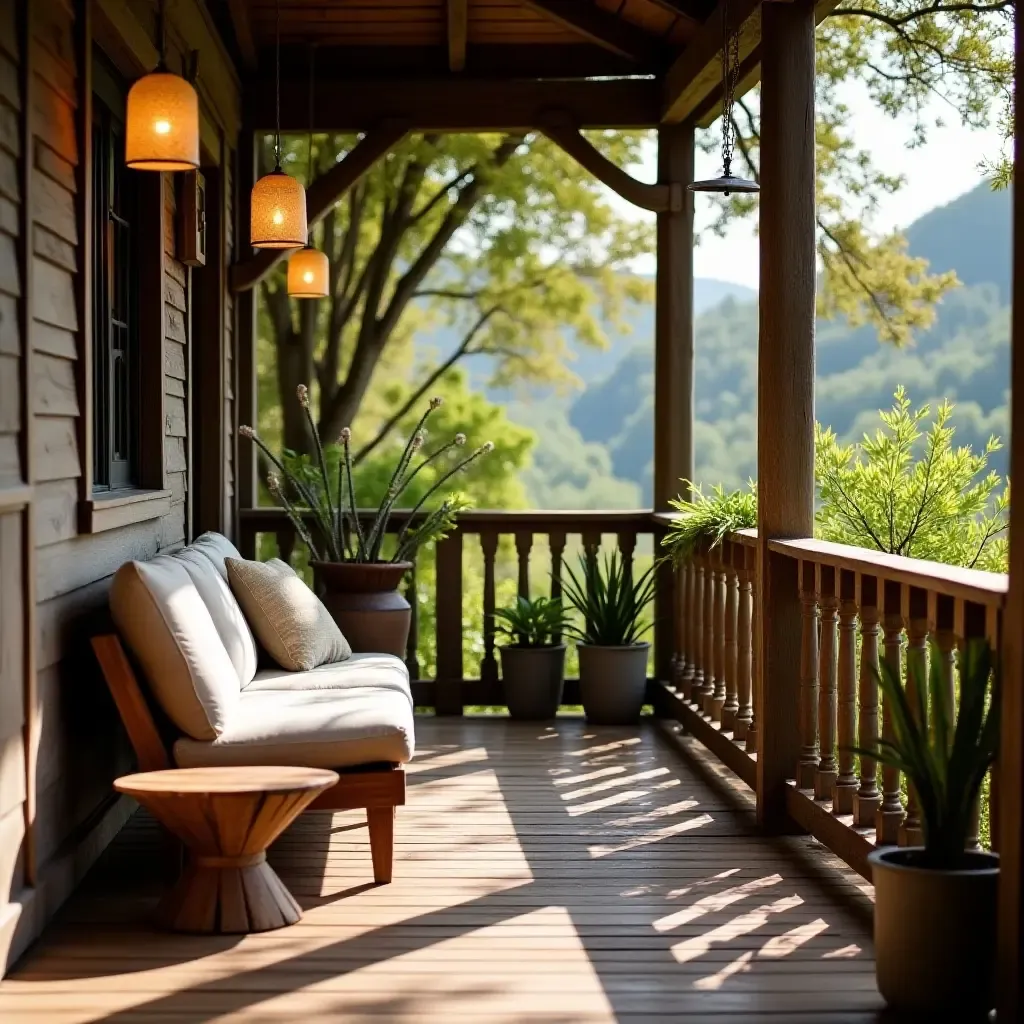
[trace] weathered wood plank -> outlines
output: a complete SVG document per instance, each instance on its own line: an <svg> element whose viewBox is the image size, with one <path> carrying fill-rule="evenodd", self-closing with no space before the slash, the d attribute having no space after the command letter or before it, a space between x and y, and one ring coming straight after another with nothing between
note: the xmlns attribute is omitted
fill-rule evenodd
<svg viewBox="0 0 1024 1024"><path fill-rule="evenodd" d="M78 416L79 408L76 386L74 362L65 359L37 353L32 362L33 398L34 413L54 416Z"/></svg>
<svg viewBox="0 0 1024 1024"><path fill-rule="evenodd" d="M34 254L68 272L74 274L78 269L76 248L56 235L37 224L34 229Z"/></svg>
<svg viewBox="0 0 1024 1024"><path fill-rule="evenodd" d="M34 170L32 185L32 212L35 222L42 225L71 245L78 245L78 231L73 193L48 175Z"/></svg>
<svg viewBox="0 0 1024 1024"><path fill-rule="evenodd" d="M18 356L0 354L0 433L12 434L19 431L21 422L20 360Z"/></svg>
<svg viewBox="0 0 1024 1024"><path fill-rule="evenodd" d="M73 277L66 271L36 256L33 260L33 280L35 299L33 312L36 320L51 326L74 332L78 330L78 316L75 302Z"/></svg>
<svg viewBox="0 0 1024 1024"><path fill-rule="evenodd" d="M37 138L51 148L62 158L72 163L78 163L77 137L75 127L75 111L61 95L43 80L37 77L32 99L33 117L33 127Z"/></svg>
<svg viewBox="0 0 1024 1024"><path fill-rule="evenodd" d="M33 325L32 338L34 351L71 360L78 358L77 342L76 335L69 330L36 321Z"/></svg>
<svg viewBox="0 0 1024 1024"><path fill-rule="evenodd" d="M33 504L33 513L35 525L35 540L37 548L74 537L77 532L78 481L75 479L54 481L36 484Z"/></svg>
<svg viewBox="0 0 1024 1024"><path fill-rule="evenodd" d="M12 296L0 293L0 354L18 356L21 351L20 333L17 304L16 299Z"/></svg>
<svg viewBox="0 0 1024 1024"><path fill-rule="evenodd" d="M43 481L72 478L81 474L75 419L66 417L38 416L36 420L33 439L33 456L37 480Z"/></svg>

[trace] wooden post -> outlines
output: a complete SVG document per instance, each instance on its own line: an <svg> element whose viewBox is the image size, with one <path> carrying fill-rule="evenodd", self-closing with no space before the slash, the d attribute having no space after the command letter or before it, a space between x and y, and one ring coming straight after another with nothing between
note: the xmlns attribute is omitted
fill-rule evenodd
<svg viewBox="0 0 1024 1024"><path fill-rule="evenodd" d="M462 693L463 665L462 635L463 631L463 534L457 529L436 544L436 615L437 675L435 687L435 710L438 715L463 715Z"/></svg>
<svg viewBox="0 0 1024 1024"><path fill-rule="evenodd" d="M815 82L814 11L810 0L762 6L762 34L759 352L758 393L759 586L758 590L759 676L755 716L758 724L757 819L764 828L785 828L786 782L801 754L798 715L800 669L800 603L796 560L771 552L771 541L813 535L814 490L813 453L814 428L815 206L814 101Z"/></svg>
<svg viewBox="0 0 1024 1024"><path fill-rule="evenodd" d="M1018 1020L1024 1012L1024 635L1020 628L1004 628L1001 643L1002 728L999 768L1002 783L997 790L1000 850L999 913L997 965L997 1014L999 1020ZM1011 338L1011 401L1010 476L1019 480L1024 472L1024 180L1024 135L1015 128L1013 199L1013 282ZM1008 624L1024 623L1024 501L1011 505L1010 518L1009 589L1003 621ZM1024 18L1015 18L1015 104L1018 111L1024 109Z"/></svg>
<svg viewBox="0 0 1024 1024"><path fill-rule="evenodd" d="M680 481L693 478L693 194L684 188L693 179L694 157L694 125L690 123L660 126L658 136L658 179L661 184L679 183L683 198L681 210L657 214L657 255L655 333L655 421L653 501L655 511L668 511L668 502L684 488ZM658 572L655 606L655 676L664 680L671 679L672 631L675 592L671 567L666 563Z"/></svg>

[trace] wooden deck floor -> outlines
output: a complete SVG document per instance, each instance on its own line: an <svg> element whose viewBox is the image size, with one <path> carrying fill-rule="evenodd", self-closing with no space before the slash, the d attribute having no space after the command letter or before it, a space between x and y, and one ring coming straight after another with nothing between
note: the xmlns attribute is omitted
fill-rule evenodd
<svg viewBox="0 0 1024 1024"><path fill-rule="evenodd" d="M271 859L308 913L291 929L241 938L209 938L162 934L146 923L158 890L159 843L155 826L138 814L36 948L0 986L0 1019L7 1024L170 1022L460 1022L667 1020L850 1024L878 1019L865 885L807 838L768 841L753 834L749 811L737 805L727 780L715 782L653 731L591 729L571 718L550 727L513 725L505 720L420 720L418 756L410 767L409 805L400 812L394 884L372 887L365 827L351 814L308 814L274 846Z"/></svg>

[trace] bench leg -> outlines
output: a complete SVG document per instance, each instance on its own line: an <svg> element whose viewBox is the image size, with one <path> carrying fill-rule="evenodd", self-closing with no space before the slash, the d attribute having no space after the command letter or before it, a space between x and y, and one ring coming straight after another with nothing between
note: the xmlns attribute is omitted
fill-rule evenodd
<svg viewBox="0 0 1024 1024"><path fill-rule="evenodd" d="M375 882L381 885L392 882L395 807L368 807L367 815L371 852Z"/></svg>

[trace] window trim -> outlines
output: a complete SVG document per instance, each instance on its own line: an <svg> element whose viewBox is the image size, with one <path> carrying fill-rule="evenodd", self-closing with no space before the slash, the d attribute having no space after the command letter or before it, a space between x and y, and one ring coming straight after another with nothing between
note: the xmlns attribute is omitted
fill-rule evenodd
<svg viewBox="0 0 1024 1024"><path fill-rule="evenodd" d="M92 176L94 156L92 148L94 79L94 60L98 58L114 67L114 63L94 41L87 38L84 80L77 127L80 158L77 179L80 272L77 277L81 340L80 384L83 401L78 421L81 468L79 479L78 525L80 534L92 534L160 518L171 512L172 491L167 488L165 468L165 383L164 350L165 320L164 298L166 207L164 173L137 172L138 238L138 315L137 330L138 434L136 486L110 490L94 489L94 433L95 414L93 334L94 293Z"/></svg>

